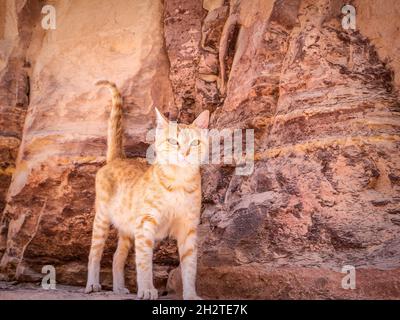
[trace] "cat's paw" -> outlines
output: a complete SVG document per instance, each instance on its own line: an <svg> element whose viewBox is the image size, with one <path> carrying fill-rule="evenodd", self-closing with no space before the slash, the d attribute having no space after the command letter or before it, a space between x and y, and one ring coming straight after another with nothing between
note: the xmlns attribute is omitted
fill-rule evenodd
<svg viewBox="0 0 400 320"><path fill-rule="evenodd" d="M138 299L147 300L154 300L158 299L158 293L157 289L153 288L149 289L138 290L137 297Z"/></svg>
<svg viewBox="0 0 400 320"><path fill-rule="evenodd" d="M92 284L88 283L85 289L85 293L99 292L101 291L101 285L97 283L98 284Z"/></svg>
<svg viewBox="0 0 400 320"><path fill-rule="evenodd" d="M117 288L113 288L113 292L116 294L130 294L130 293L129 289L128 289L124 287L119 287Z"/></svg>

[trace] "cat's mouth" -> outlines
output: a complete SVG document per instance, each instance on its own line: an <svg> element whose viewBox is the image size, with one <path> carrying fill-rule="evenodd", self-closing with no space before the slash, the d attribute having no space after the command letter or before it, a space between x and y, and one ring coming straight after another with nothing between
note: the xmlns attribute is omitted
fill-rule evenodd
<svg viewBox="0 0 400 320"><path fill-rule="evenodd" d="M177 160L177 164L183 166L194 166L199 164L197 160L196 162L196 159L192 159L185 157L182 154Z"/></svg>
<svg viewBox="0 0 400 320"><path fill-rule="evenodd" d="M182 166L196 166L200 165L201 161L200 160L193 157L188 157L181 154L173 153L175 154L170 154L166 157L162 158L160 162L161 162L168 165L168 164Z"/></svg>

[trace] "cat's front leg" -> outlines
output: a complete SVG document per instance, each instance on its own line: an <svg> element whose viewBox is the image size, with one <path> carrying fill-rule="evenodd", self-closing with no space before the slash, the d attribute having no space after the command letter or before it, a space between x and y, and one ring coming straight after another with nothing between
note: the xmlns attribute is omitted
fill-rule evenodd
<svg viewBox="0 0 400 320"><path fill-rule="evenodd" d="M137 295L138 299L153 300L158 299L158 294L157 290L154 286L153 281L152 262L156 228L158 225L157 221L153 216L146 215L141 218L139 224L135 232L135 252L136 260L137 282L138 290Z"/></svg>
<svg viewBox="0 0 400 320"><path fill-rule="evenodd" d="M180 233L178 237L178 246L180 258L180 264L182 277L183 293L183 300L202 300L197 294L195 285L196 281L197 261L197 229L196 225L191 227L185 228Z"/></svg>

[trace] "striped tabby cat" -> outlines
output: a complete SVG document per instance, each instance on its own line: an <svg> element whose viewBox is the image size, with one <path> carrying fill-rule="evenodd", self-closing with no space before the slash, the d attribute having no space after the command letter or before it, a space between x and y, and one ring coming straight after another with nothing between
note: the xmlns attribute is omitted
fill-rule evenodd
<svg viewBox="0 0 400 320"><path fill-rule="evenodd" d="M88 278L85 293L101 291L99 279L100 260L111 223L115 226L119 234L118 246L113 259L113 290L117 293L129 293L124 284L124 265L130 248L134 241L135 247L138 294L138 299L157 299L158 293L153 284L152 260L155 241L171 236L177 240L181 267L184 299L198 299L195 286L197 259L196 239L201 207L201 190L200 163L208 152L208 139L204 133L209 121L209 111L203 111L191 125L174 124L168 121L156 108L157 120L155 143L156 158L152 165L141 159L125 159L122 143L122 99L115 85L107 81L101 81L96 84L106 86L112 91L112 108L108 126L108 137L107 164L98 171L96 178L96 199L95 204L96 214L94 219L92 239L88 267Z"/></svg>

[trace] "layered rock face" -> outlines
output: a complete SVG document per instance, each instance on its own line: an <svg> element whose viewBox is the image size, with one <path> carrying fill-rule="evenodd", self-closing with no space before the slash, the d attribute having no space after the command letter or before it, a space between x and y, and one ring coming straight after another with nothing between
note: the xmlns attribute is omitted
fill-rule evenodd
<svg viewBox="0 0 400 320"><path fill-rule="evenodd" d="M198 286L201 296L216 298L400 298L400 143L399 58L400 43L398 35L400 8L396 1L390 1L392 10L380 6L377 1L352 1L356 11L357 30L345 30L341 25L344 1L310 0L218 0L158 1L120 0L115 2L87 0L73 2L53 1L57 17L55 30L44 30L41 25L41 1L7 1L0 5L0 108L1 147L0 194L0 240L1 274L3 278L33 281L40 279L42 266L55 265L58 283L84 285L93 217L95 173L105 160L107 119L109 110L109 93L93 86L97 80L105 78L117 82L124 96L126 153L131 157L144 157L150 142L145 135L154 125L153 107L157 107L171 118L187 123L205 108L212 112L211 129L253 129L255 139L254 170L246 175L237 175L233 165L208 165L203 168L203 209L200 230ZM155 258L155 279L160 290L180 290L177 253L173 241L164 241L157 248ZM113 231L105 251L102 278L106 289L111 283L110 267L116 239ZM356 290L345 290L342 286L342 268L348 264L356 269ZM128 285L135 290L135 273L132 252L127 267Z"/></svg>
<svg viewBox="0 0 400 320"><path fill-rule="evenodd" d="M120 1L116 4L105 1L80 1L74 4L63 1L54 3L56 11L56 30L46 30L42 28L39 2L31 1L20 4L19 10L31 11L37 5L39 15L28 25L19 27L33 30L25 58L31 66L28 70L30 81L30 100L23 130L19 132L23 139L12 182L8 190L7 206L2 216L1 265L7 274L14 274L19 277L35 278L35 274L41 270L43 264L53 264L59 271L58 279L83 284L85 276L85 262L90 244L94 194L94 178L97 171L105 162L107 121L109 113L109 92L93 86L100 79L109 79L118 83L125 98L124 103L126 127L126 151L129 156L145 156L147 147L146 133L152 126L154 105L167 112L173 98L170 82L167 56L165 55L162 23L163 11L161 4L153 1ZM115 238L106 251L105 262L111 259L115 245ZM15 96L14 86L10 84L5 89ZM23 25L30 22L21 18L17 22ZM18 108L11 99L8 108ZM6 113L3 122L7 121ZM11 76L5 74L4 79Z"/></svg>

